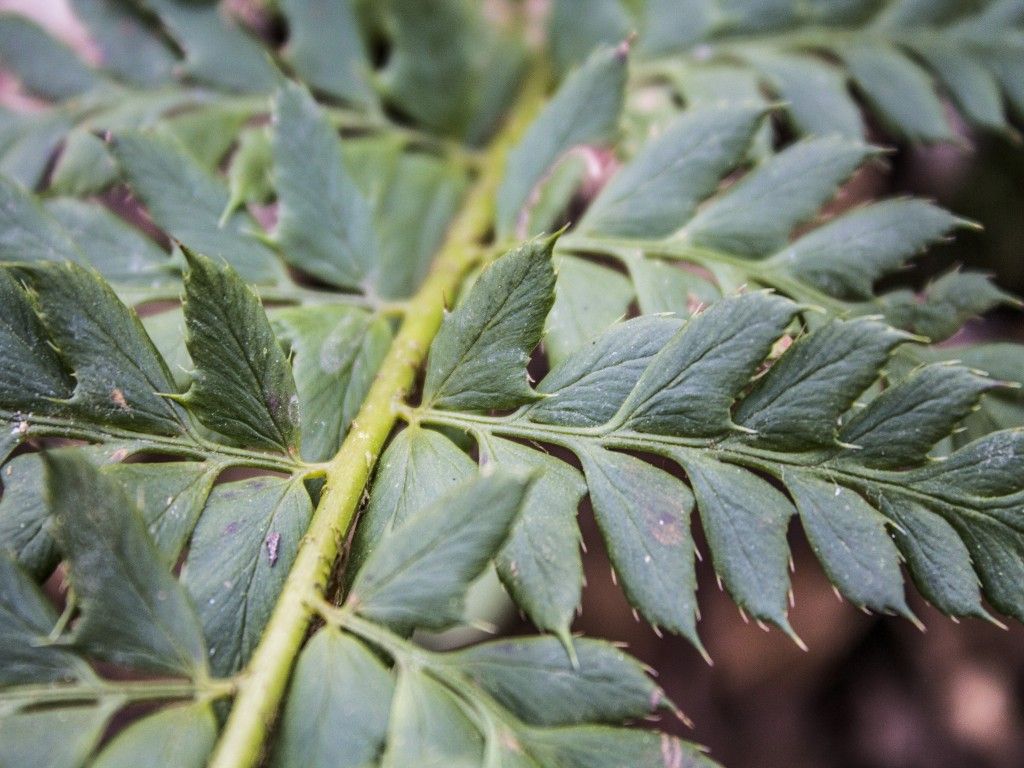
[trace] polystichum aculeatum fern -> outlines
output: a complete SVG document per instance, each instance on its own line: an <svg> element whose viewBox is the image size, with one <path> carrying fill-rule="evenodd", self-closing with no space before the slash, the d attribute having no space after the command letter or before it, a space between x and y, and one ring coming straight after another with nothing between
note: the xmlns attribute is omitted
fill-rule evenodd
<svg viewBox="0 0 1024 768"><path fill-rule="evenodd" d="M945 615L1024 619L1024 445L1017 345L937 348L970 317L1012 299L978 274L951 272L923 290L877 290L877 282L965 222L923 200L874 201L823 222L819 212L871 157L846 74L885 123L907 139L948 138L930 70L973 123L1006 131L998 90L1018 109L1019 16L1003 1L939 12L921 4L696 3L594 4L554 3L550 40L561 82L549 89L544 53L525 44L530 9L509 5L501 22L468 3L280 1L241 20L222 7L178 0L73 0L99 60L91 67L26 19L0 18L0 58L41 110L4 113L0 125L0 479L0 766L454 766L589 768L713 765L700 750L674 737L623 725L658 712L679 713L638 663L609 642L571 635L583 583L576 510L587 494L626 598L655 628L685 635L701 653L692 525L698 515L716 573L742 611L791 635L788 531L795 516L829 580L857 607L916 619L905 596L904 575ZM493 565L512 598L545 636L496 640L448 652L425 649L414 632L461 624L469 588ZM69 586L62 614L39 587L57 571ZM780 114L809 136L788 144L771 133ZM108 736L116 713L146 712ZM788 103L766 103L760 83Z"/></svg>

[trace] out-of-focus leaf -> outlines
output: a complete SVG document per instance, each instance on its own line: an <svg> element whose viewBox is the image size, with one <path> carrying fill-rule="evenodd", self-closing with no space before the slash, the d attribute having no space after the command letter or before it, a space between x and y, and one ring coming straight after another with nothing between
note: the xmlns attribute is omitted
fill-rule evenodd
<svg viewBox="0 0 1024 768"><path fill-rule="evenodd" d="M102 80L78 58L70 48L52 37L38 25L23 16L5 13L0 15L0 63L15 73L23 88L32 93L46 98L63 99L80 95L98 86Z"/></svg>
<svg viewBox="0 0 1024 768"><path fill-rule="evenodd" d="M208 702L168 707L133 724L117 736L105 747L91 764L95 768L132 768L142 762L151 761L165 768L203 768L213 748L217 734L217 723L211 706Z"/></svg>
<svg viewBox="0 0 1024 768"><path fill-rule="evenodd" d="M283 280L283 270L274 252L250 233L258 232L258 225L248 213L238 210L221 225L219 219L228 202L229 193L225 185L206 170L173 139L134 133L120 133L113 140L112 149L128 180L147 207L155 222L170 235L193 250L228 262L249 282L274 284Z"/></svg>
<svg viewBox="0 0 1024 768"><path fill-rule="evenodd" d="M24 768L81 768L101 738L111 712L108 707L92 706L77 706L48 710L22 712L0 716L0 765Z"/></svg>
<svg viewBox="0 0 1024 768"><path fill-rule="evenodd" d="M268 93L281 77L261 44L246 32L240 26L228 13L226 7L219 4L189 2L189 0L147 0L147 4L158 16L186 55L182 67L186 75L199 81L230 90L245 93Z"/></svg>
<svg viewBox="0 0 1024 768"><path fill-rule="evenodd" d="M385 752L381 764L382 768L402 768L415 765L424 768L473 768L482 764L484 749L483 737L466 715L452 693L423 672L411 667L401 669L395 691Z"/></svg>
<svg viewBox="0 0 1024 768"><path fill-rule="evenodd" d="M545 350L552 363L561 362L573 351L582 347L610 325L625 315L634 296L628 279L614 270L571 256L560 256L556 262L558 278L555 289L555 300L546 322Z"/></svg>
<svg viewBox="0 0 1024 768"><path fill-rule="evenodd" d="M392 676L380 660L359 641L330 627L325 627L316 633L301 653L293 677L271 765L277 768L290 768L301 765L310 768L368 768L376 765L384 746L394 684Z"/></svg>
<svg viewBox="0 0 1024 768"><path fill-rule="evenodd" d="M282 0L281 7L288 23L289 34L285 55L294 68L314 89L353 104L372 106L376 104L376 96L370 80L371 66L360 32L358 20L352 0Z"/></svg>
<svg viewBox="0 0 1024 768"><path fill-rule="evenodd" d="M324 461L334 455L365 397L391 342L391 330L387 321L359 309L341 305L279 309L270 313L271 321L278 338L289 348L299 402L299 417L302 435L302 456L309 461Z"/></svg>
<svg viewBox="0 0 1024 768"><path fill-rule="evenodd" d="M69 577L83 610L73 632L74 644L101 658L126 666L192 676L203 676L206 671L206 651L198 618L188 596L163 563L147 533L139 513L114 482L103 477L87 460L74 455L53 453L46 456L46 476L57 541L67 560Z"/></svg>
<svg viewBox="0 0 1024 768"><path fill-rule="evenodd" d="M57 618L52 606L37 586L13 559L4 552L0 552L0 648L4 661L0 671L0 687L22 683L63 682L91 675L87 665L66 650L43 642L56 624Z"/></svg>
<svg viewBox="0 0 1024 768"><path fill-rule="evenodd" d="M533 191L549 170L566 152L579 145L608 144L615 138L622 106L626 72L626 49L605 48L595 52L579 70L570 76L532 124L519 144L510 152L503 181L497 196L497 233L500 238L507 238L516 233L523 211Z"/></svg>
<svg viewBox="0 0 1024 768"><path fill-rule="evenodd" d="M342 288L366 288L376 283L378 268L378 240L368 203L350 176L342 159L340 141L333 126L308 93L298 86L290 84L278 91L274 101L274 130L273 134L274 180L279 202L278 223L275 238L288 262L323 280Z"/></svg>

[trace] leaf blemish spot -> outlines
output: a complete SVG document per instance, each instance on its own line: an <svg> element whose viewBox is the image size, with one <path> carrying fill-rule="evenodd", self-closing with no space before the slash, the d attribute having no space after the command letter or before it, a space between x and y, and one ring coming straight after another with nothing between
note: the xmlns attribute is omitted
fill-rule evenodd
<svg viewBox="0 0 1024 768"><path fill-rule="evenodd" d="M271 567L275 565L279 556L279 548L281 536L280 532L272 532L266 538L265 543L267 550L268 561Z"/></svg>
<svg viewBox="0 0 1024 768"><path fill-rule="evenodd" d="M124 395L123 391L119 388L116 387L111 390L110 397L111 401L120 409L124 411L130 411L131 409Z"/></svg>

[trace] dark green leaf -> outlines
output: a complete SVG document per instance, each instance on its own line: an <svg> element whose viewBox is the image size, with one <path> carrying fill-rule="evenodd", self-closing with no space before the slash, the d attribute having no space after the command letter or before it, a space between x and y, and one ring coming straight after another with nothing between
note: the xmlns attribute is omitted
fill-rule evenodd
<svg viewBox="0 0 1024 768"><path fill-rule="evenodd" d="M609 643L587 639L576 639L575 644L579 665L571 664L562 644L553 638L520 638L483 643L462 651L443 655L443 661L469 676L503 705L529 724L548 726L578 724L592 722L618 722L633 718L641 718L666 705L663 691L653 683L640 663Z"/></svg>
<svg viewBox="0 0 1024 768"><path fill-rule="evenodd" d="M55 352L48 342L47 336L26 295L9 271L0 269L0 356L5 362L0 368L0 408L13 411L51 412L59 408L54 401L70 397L74 384Z"/></svg>
<svg viewBox="0 0 1024 768"><path fill-rule="evenodd" d="M210 665L215 674L228 675L244 666L260 638L286 578L312 514L312 502L300 478L258 477L217 486L211 494L193 536L183 572L183 580L197 606L209 650Z"/></svg>
<svg viewBox="0 0 1024 768"><path fill-rule="evenodd" d="M693 507L693 495L681 481L641 460L627 454L590 448L578 452L586 474L595 516L603 534L612 564L631 603L654 625L685 636L702 649L696 630L697 613L695 564L694 559L695 547L690 531L690 517Z"/></svg>
<svg viewBox="0 0 1024 768"><path fill-rule="evenodd" d="M74 373L75 389L70 399L61 402L61 410L83 418L139 431L150 431L160 434L175 434L183 431L182 411L162 395L175 392L173 379L134 311L120 302L108 284L95 272L74 264L45 263L17 269L17 274L28 281L43 324L62 358Z"/></svg>
<svg viewBox="0 0 1024 768"><path fill-rule="evenodd" d="M417 627L440 629L461 620L466 590L504 543L508 533L517 516L530 484L519 475L500 470L462 485L426 509L412 516L390 534L387 547L376 548L367 558L357 574L347 602L364 616L402 631Z"/></svg>
<svg viewBox="0 0 1024 768"><path fill-rule="evenodd" d="M653 359L621 409L627 427L642 432L707 436L723 434L734 428L730 411L734 399L747 384L759 363L763 360L793 318L796 308L791 302L772 294L757 292L723 300L690 319ZM739 408L744 408L749 401L749 396Z"/></svg>
<svg viewBox="0 0 1024 768"><path fill-rule="evenodd" d="M953 517L950 521L966 545L989 602L998 610L1020 621L1024 620L1024 538L1020 528L1021 504L1018 491L1018 499L1008 498L985 506L978 515L972 517L969 522L962 517Z"/></svg>
<svg viewBox="0 0 1024 768"><path fill-rule="evenodd" d="M840 441L855 446L845 452L848 459L864 465L896 469L921 463L926 459L928 451L975 408L982 394L995 387L998 383L958 366L937 364L921 368L906 379L887 389L851 418L840 433Z"/></svg>
<svg viewBox="0 0 1024 768"><path fill-rule="evenodd" d="M767 482L743 468L685 452L675 454L685 468L697 500L703 526L712 554L716 572L738 604L756 618L769 621L792 636L787 617L787 597L790 587L787 565L789 557L786 535L788 520L795 512L789 500Z"/></svg>
<svg viewBox="0 0 1024 768"><path fill-rule="evenodd" d="M869 318L830 323L797 340L790 349L757 383L735 410L736 423L756 431L762 442L791 446L828 446L836 443L838 419L875 379L894 348L909 339L906 335Z"/></svg>
<svg viewBox="0 0 1024 768"><path fill-rule="evenodd" d="M569 635L569 628L581 597L583 570L580 554L580 536L576 521L577 507L586 490L586 485L578 471L564 462L513 442L486 435L481 441L480 449L485 463L525 473L532 473L537 477L524 502L522 512L513 525L507 542L495 560L499 575L515 601L540 629L556 633L565 641Z"/></svg>
<svg viewBox="0 0 1024 768"><path fill-rule="evenodd" d="M795 471L783 473L782 479L794 500L810 544L830 579L849 600L859 607L881 612L894 612L910 617L911 613L905 602L898 552L886 529L884 517L855 492L843 487Z"/></svg>
<svg viewBox="0 0 1024 768"><path fill-rule="evenodd" d="M951 616L970 615L984 617L988 615L982 607L979 582L972 565L969 551L952 526L939 515L904 496L881 496L881 511L894 523L893 535L918 588L938 609Z"/></svg>
<svg viewBox="0 0 1024 768"><path fill-rule="evenodd" d="M956 451L944 461L931 463L914 472L911 478L914 485L922 485L930 491L949 493L952 488L980 498L1011 496L1020 489L1021 478L1024 474L1024 429L1013 429L1000 431L979 439Z"/></svg>
<svg viewBox="0 0 1024 768"><path fill-rule="evenodd" d="M537 387L537 391L547 396L529 409L528 416L532 421L570 426L589 427L605 424L615 415L653 358L679 330L681 323L675 319L660 317L639 317L613 326L577 352L554 367Z"/></svg>
<svg viewBox="0 0 1024 768"><path fill-rule="evenodd" d="M428 405L449 409L510 408L538 399L528 383L526 368L530 353L540 341L545 317L553 300L555 278L551 258L555 236L530 242L498 259L483 272L463 302L445 317L440 330L431 345L423 391L423 402Z"/></svg>
<svg viewBox="0 0 1024 768"><path fill-rule="evenodd" d="M882 369L909 335L867 318L823 323L791 346L776 343L800 307L787 300L762 291L721 300L685 323L665 318L641 318L615 326L553 370L538 389L544 399L509 415L420 412L420 419L465 430L475 436L486 459L488 444L497 438L514 438L516 451L525 454L545 443L575 452L583 464L597 519L630 602L649 617L657 610L670 614L674 630L695 634L695 604L677 596L695 590L688 515L693 506L687 486L636 455L658 455L682 465L693 489L718 574L741 607L796 637L787 621L788 563L787 527L795 507L765 476L789 483L809 536L832 581L860 605L910 615L903 598L898 556L878 507L911 499L940 517L921 527L920 540L897 544L916 561L914 578L931 580L926 591L944 610L979 613L970 598L974 584L954 569L964 566L956 537L966 546L993 605L1012 615L1024 615L1024 594L1013 577L1022 568L1024 545L1018 523L1024 450L1016 432L1004 432L941 461L920 466L933 444L948 434L992 382L965 369L928 368L904 381L889 373L880 396ZM670 516L678 521L671 534L677 547L655 571L673 574L659 583L637 569L658 558L647 550L651 520L664 525ZM664 424L637 425L634 412L650 401L665 405ZM838 427L845 423L848 434L864 435L865 453L839 441ZM932 570L946 553L952 561L946 584L939 582ZM859 416L849 410L870 387L873 398ZM893 452L892 464L874 454L883 446ZM478 410L489 411L493 402L482 397ZM544 509L547 498L536 499L530 507Z"/></svg>
<svg viewBox="0 0 1024 768"><path fill-rule="evenodd" d="M290 365L274 334L258 297L229 265L218 266L210 259L185 249L189 267L185 277L184 313L187 331L186 343L195 367L190 388L180 399L208 427L243 444L297 454L299 444L298 396Z"/></svg>

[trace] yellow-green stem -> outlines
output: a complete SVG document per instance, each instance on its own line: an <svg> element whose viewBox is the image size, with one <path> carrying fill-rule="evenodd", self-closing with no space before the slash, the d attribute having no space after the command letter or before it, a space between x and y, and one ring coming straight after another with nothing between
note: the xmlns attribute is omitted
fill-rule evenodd
<svg viewBox="0 0 1024 768"><path fill-rule="evenodd" d="M480 244L492 226L496 193L509 149L518 140L543 101L547 76L540 68L530 76L504 127L483 155L479 175L450 230L427 280L408 304L404 321L370 391L337 454L327 465L325 489L262 638L244 672L238 677L238 693L209 768L250 768L258 763L268 734L277 715L291 671L312 617L308 595L324 591L343 541L354 518L371 471L396 420L398 404L411 385L442 320L444 306L455 297L463 278L479 256Z"/></svg>

